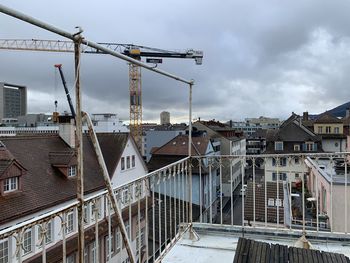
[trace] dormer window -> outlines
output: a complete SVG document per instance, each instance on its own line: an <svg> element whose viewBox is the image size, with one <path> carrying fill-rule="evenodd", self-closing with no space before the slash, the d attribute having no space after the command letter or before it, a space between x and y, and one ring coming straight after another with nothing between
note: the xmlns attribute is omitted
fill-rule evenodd
<svg viewBox="0 0 350 263"><path fill-rule="evenodd" d="M4 180L4 185L3 183L4 188L3 189L4 193L7 193L15 191L19 189L19 177L11 177Z"/></svg>
<svg viewBox="0 0 350 263"><path fill-rule="evenodd" d="M76 169L77 171L76 167L77 168L74 164L72 167L71 165L68 169L68 177L72 177L76 176Z"/></svg>
<svg viewBox="0 0 350 263"><path fill-rule="evenodd" d="M276 141L275 144L275 151L283 151L283 142L281 141Z"/></svg>

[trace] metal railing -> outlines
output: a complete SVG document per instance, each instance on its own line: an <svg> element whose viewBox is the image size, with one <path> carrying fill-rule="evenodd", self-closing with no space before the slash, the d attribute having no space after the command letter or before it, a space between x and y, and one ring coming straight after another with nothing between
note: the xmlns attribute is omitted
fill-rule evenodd
<svg viewBox="0 0 350 263"><path fill-rule="evenodd" d="M323 232L347 235L349 227L349 209L347 200L350 195L348 168L348 162L349 153L344 152L338 153L311 153L285 154L272 154L233 156L201 156L193 157L196 161L197 167L193 167L193 180L198 182L193 188L194 195L193 199L199 201L193 206L198 206L200 213L199 217L192 220L203 223L238 226L242 226L242 232L246 228L273 228L277 230L284 230L300 232L302 234Z"/></svg>
<svg viewBox="0 0 350 263"><path fill-rule="evenodd" d="M137 262L158 262L162 257L180 237L182 230L186 229L189 218L189 198L187 189L188 181L188 157L177 162L113 189L119 207L122 212L123 221L127 231L129 240ZM77 250L77 209L79 202L74 200L70 203L49 211L43 211L41 215L35 214L32 219L21 222L13 222L12 226L0 230L0 262L62 262L75 262ZM127 262L128 256L121 238L119 227L114 220L115 215L107 191L101 191L84 198L84 229L85 241L84 262Z"/></svg>
<svg viewBox="0 0 350 263"><path fill-rule="evenodd" d="M160 262L164 256L176 243L186 230L191 228L192 222L233 226L242 228L242 234L247 228L268 229L298 233L303 236L312 233L323 233L329 235L346 235L348 228L348 193L347 162L348 153L312 153L306 154L235 156L202 156L186 158L113 189L128 235L137 262ZM21 222L14 222L13 226L0 230L0 262L74 262L77 249L77 213L78 201L72 201L50 211L43 211L41 215L35 214L32 219ZM109 201L108 191L100 191L84 198L84 227L85 241L84 262L127 262L128 256L122 241L119 228L114 219L115 215ZM190 169L192 173L192 192L189 188Z"/></svg>

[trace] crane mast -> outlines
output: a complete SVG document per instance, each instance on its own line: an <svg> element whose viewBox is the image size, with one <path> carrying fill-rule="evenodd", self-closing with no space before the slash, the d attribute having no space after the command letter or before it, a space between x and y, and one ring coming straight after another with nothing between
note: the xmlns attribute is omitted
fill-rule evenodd
<svg viewBox="0 0 350 263"><path fill-rule="evenodd" d="M139 60L143 57L156 58L177 58L194 59L197 65L202 65L203 52L190 49L183 51L172 51L155 48L144 46L130 44L108 43L97 43L110 49ZM131 63L129 65L129 82L130 104L130 123L129 125L130 131L141 153L142 143L142 97L141 74L141 67ZM61 52L74 52L74 44L72 41L50 40L26 39L0 39L0 49L9 50L25 50L38 51ZM105 53L88 46L82 45L81 53L98 54L103 54ZM58 67L62 79L61 68ZM70 108L73 115L74 109ZM67 97L68 101L70 100L68 93ZM161 59L157 60L161 63Z"/></svg>

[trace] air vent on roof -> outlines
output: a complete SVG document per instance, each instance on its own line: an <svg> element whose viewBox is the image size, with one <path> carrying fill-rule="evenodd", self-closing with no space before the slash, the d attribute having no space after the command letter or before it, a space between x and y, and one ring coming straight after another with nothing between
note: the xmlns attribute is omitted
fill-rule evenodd
<svg viewBox="0 0 350 263"><path fill-rule="evenodd" d="M175 142L174 140L173 145L176 145L176 141Z"/></svg>
<svg viewBox="0 0 350 263"><path fill-rule="evenodd" d="M200 145L200 141L198 141L197 144Z"/></svg>
<svg viewBox="0 0 350 263"><path fill-rule="evenodd" d="M185 145L187 143L185 141L181 144Z"/></svg>

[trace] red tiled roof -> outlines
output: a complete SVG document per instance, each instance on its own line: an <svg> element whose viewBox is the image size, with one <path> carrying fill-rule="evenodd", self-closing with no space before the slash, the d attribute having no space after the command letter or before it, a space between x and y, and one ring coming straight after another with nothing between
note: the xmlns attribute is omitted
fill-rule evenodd
<svg viewBox="0 0 350 263"><path fill-rule="evenodd" d="M164 145L156 149L152 152L152 155L167 155L184 156L188 156L188 136L186 135L179 135ZM208 145L210 141L207 137L193 137L192 140L192 154L195 155L205 155Z"/></svg>

